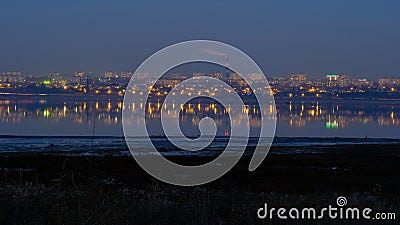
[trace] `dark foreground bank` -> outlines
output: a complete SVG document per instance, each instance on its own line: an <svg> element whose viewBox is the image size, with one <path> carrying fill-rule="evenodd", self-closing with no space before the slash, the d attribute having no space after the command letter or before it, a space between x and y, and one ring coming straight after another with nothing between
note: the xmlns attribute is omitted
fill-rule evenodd
<svg viewBox="0 0 400 225"><path fill-rule="evenodd" d="M349 206L362 208L368 207L378 211L396 212L396 216L400 216L400 145L395 144L379 145L364 144L360 145L337 145L318 153L307 153L307 148L303 153L281 154L270 154L259 168L251 173L247 171L249 157L245 157L225 176L211 183L195 187L178 187L160 182L147 175L130 156L70 156L54 153L6 153L0 154L1 181L0 186L0 223L5 224L397 224L398 220L377 221L328 219L316 220L262 220L257 217L257 210L266 203L272 207L312 207L321 208L330 205L336 206L336 197L345 196ZM174 161L187 163L210 160L206 158L174 157ZM285 151L284 147L275 147L274 152Z"/></svg>

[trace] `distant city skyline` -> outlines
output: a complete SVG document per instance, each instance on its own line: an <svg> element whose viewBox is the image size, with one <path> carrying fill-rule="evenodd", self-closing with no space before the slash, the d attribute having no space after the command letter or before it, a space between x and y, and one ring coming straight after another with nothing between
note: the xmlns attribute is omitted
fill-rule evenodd
<svg viewBox="0 0 400 225"><path fill-rule="evenodd" d="M301 1L285 1L273 0L260 2L224 1L179 2L173 1L93 1L19 1L5 0L0 2L0 71L21 71L25 73L44 74L56 71L63 73L71 73L75 71L92 71L96 73L109 70L118 71L134 71L140 63L153 53L171 44L194 39L207 39L225 42L243 50L257 62L265 74L281 76L296 71L307 73L310 77L326 73L356 74L369 79L385 76L400 76L400 66L397 55L400 50L400 29L398 29L400 1L389 0L384 2L368 0L362 1L348 1L344 0L330 1L309 0Z"/></svg>
<svg viewBox="0 0 400 225"><path fill-rule="evenodd" d="M306 98L344 97L347 98L400 98L400 78L392 77L383 77L376 81L370 80L366 78L353 78L345 74L328 74L323 77L315 78L308 78L306 74L302 73L296 73L290 74L286 77L280 77L268 78L270 87L261 87L252 90L243 78L251 79L254 83L263 78L261 73L238 74L230 70L209 72L193 72L190 74L183 74L179 72L175 68L167 72L161 79L153 80L152 76L144 71L138 74L134 78L132 72L104 72L104 76L96 76L92 74L83 72L76 72L68 75L57 73L51 73L45 76L41 76L25 75L21 72L0 72L0 94L9 95L49 95L65 94L68 95L113 95L124 96L126 92L130 92L134 95L138 96L142 96L147 93L133 88L127 88L128 82L132 79L139 84L143 84L147 86L146 90L151 90L149 94L157 99L161 97L166 96L170 93L191 97L196 87L212 95L218 92L218 89L230 92L222 87L214 90L200 83L187 86L183 84L184 90L176 92L175 87L184 81L192 77L195 81L198 76L210 76L226 82L241 96L246 97L262 90L268 96L295 98L297 97ZM184 67L191 67L187 63ZM270 89L265 91L266 88Z"/></svg>

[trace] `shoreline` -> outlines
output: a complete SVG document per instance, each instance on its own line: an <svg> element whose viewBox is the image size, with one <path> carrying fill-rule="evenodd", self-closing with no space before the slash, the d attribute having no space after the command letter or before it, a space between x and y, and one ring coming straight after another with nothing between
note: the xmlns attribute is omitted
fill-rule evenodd
<svg viewBox="0 0 400 225"><path fill-rule="evenodd" d="M37 100L45 98L60 100L60 98L63 100L69 100L73 101L80 100L92 101L101 100L105 100L122 101L124 98L124 96L112 95L103 95L95 94L97 95L89 94L91 95L85 94L36 94L0 93L0 100L9 100L28 99ZM391 102L396 102L400 101L400 98L376 97L334 97L336 96L320 98L312 97L291 97L274 96L275 102L281 103L296 102L300 102L304 101L305 103L318 101L323 102L336 102L351 101L374 102L378 101ZM152 101L157 102L157 98Z"/></svg>

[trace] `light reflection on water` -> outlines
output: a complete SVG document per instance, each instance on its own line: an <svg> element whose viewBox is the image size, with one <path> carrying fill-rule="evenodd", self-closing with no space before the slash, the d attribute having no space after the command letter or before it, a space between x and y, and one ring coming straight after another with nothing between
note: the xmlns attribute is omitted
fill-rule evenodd
<svg viewBox="0 0 400 225"><path fill-rule="evenodd" d="M377 137L400 138L400 104L396 101L371 101L347 100L343 101L323 100L316 101L312 100L305 101L297 100L282 100L276 99L277 118L273 117L273 110L272 103L265 111L264 118L278 120L276 136L321 137ZM123 107L122 100L81 100L29 99L19 99L0 100L0 135L101 135L122 136L121 116ZM158 102L148 103L138 102L125 107L133 111L146 109L150 120L157 120L160 116L160 109L165 110L168 119L180 119L182 126L197 126L200 119L194 116L200 112L205 112L217 115L223 115L229 112L231 117L231 126L260 126L260 120L255 116L260 110L254 105L243 106L242 110L252 116L251 124L243 124L242 119L237 116L238 112L232 112L229 106L224 109L220 109L213 104L188 104L184 105L179 103L164 106ZM216 124L224 130L225 122L216 118ZM182 113L173 112L176 107L180 108ZM134 125L138 121L129 121ZM227 134L223 132L218 135Z"/></svg>

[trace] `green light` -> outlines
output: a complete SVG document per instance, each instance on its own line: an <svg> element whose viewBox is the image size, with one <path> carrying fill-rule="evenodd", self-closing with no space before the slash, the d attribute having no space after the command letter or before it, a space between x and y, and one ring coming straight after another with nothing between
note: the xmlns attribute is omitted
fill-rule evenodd
<svg viewBox="0 0 400 225"><path fill-rule="evenodd" d="M332 122L328 121L330 122L326 122L326 128L329 129L337 129L339 126L337 122L335 121L336 122Z"/></svg>
<svg viewBox="0 0 400 225"><path fill-rule="evenodd" d="M51 81L49 80L45 80L43 83L43 84L48 85L52 84L51 83Z"/></svg>
<svg viewBox="0 0 400 225"><path fill-rule="evenodd" d="M49 111L51 110L45 109L43 112L43 114L44 118L48 118L49 117L51 112Z"/></svg>
<svg viewBox="0 0 400 225"><path fill-rule="evenodd" d="M331 123L330 122L326 122L326 128L329 129L331 128Z"/></svg>

